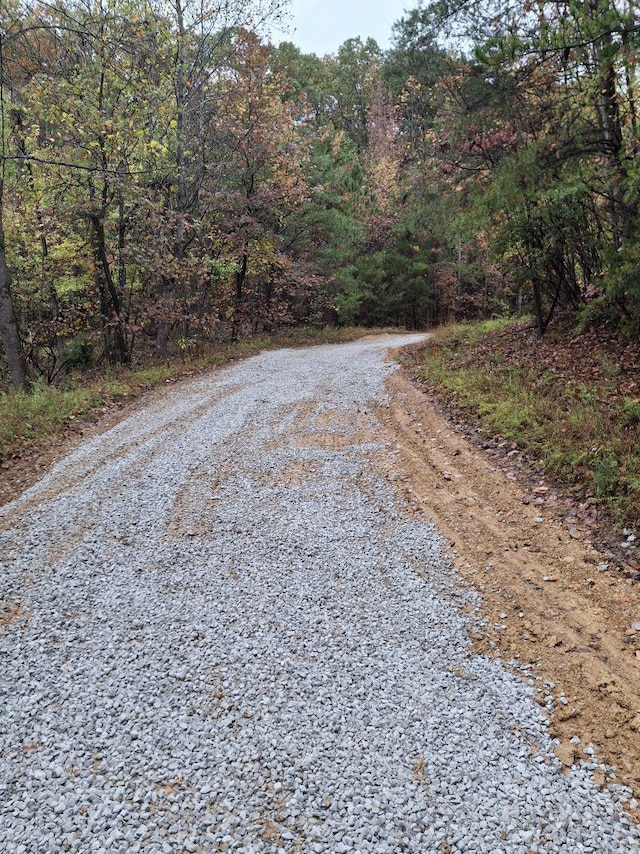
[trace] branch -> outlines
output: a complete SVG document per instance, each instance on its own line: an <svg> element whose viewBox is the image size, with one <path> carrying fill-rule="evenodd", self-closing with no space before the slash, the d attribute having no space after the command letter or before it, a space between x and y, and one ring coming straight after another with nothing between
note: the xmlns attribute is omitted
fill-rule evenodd
<svg viewBox="0 0 640 854"><path fill-rule="evenodd" d="M119 168L114 169L101 166L95 166L85 165L59 160L55 160L39 157L34 155L17 154L13 155L2 155L0 158L3 162L12 161L33 162L42 165L57 166L74 170L86 172L93 174L106 174L115 176L122 178L123 174L128 176L135 175L153 174L156 171L152 169L136 170L129 170L125 173Z"/></svg>

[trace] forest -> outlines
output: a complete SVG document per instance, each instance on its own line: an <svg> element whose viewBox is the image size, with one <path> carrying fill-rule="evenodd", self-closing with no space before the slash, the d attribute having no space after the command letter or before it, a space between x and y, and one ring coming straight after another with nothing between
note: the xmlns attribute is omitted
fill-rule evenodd
<svg viewBox="0 0 640 854"><path fill-rule="evenodd" d="M0 328L3 356L0 389L24 389L35 379L55 384L71 370L97 364L131 364L144 355L188 352L205 342L227 340L293 325L394 325L420 330L456 320L530 313L542 335L558 312L571 312L577 323L602 322L633 336L640 322L639 203L637 69L640 21L634 0L445 0L419 5L395 24L389 50L355 37L324 58L301 52L292 42L270 43L268 25L286 15L286 2L272 0L60 0L55 3L3 0L0 24Z"/></svg>

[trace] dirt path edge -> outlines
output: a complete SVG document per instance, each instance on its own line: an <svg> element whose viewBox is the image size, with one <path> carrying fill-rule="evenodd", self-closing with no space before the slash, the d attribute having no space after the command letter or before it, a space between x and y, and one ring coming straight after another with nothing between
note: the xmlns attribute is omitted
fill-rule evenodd
<svg viewBox="0 0 640 854"><path fill-rule="evenodd" d="M640 652L640 632L631 631L632 623L640 618L640 585L602 570L601 557L588 539L589 531L570 531L552 508L523 501L523 484L511 479L452 425L402 369L388 378L389 403L377 413L398 453L403 472L400 488L412 509L434 523L451 544L459 574L482 593L487 629L473 637L476 650L530 666L532 673L541 677L540 705L552 696L551 734L559 739L558 757L568 766L583 756L582 751L593 745L599 761L615 767L617 783L622 782L640 795ZM603 774L595 781L602 786L613 780Z"/></svg>

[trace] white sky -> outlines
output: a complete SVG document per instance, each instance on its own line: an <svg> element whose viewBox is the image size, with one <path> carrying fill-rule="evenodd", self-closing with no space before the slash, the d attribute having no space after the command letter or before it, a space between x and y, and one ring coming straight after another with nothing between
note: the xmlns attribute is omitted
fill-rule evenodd
<svg viewBox="0 0 640 854"><path fill-rule="evenodd" d="M392 26L403 14L405 10L418 6L418 0L291 0L291 13L289 27L289 32L272 31L272 41L276 44L282 41L291 41L306 53L314 53L320 56L334 52L347 39L359 36L365 41L367 37L373 37L383 50L389 46Z"/></svg>

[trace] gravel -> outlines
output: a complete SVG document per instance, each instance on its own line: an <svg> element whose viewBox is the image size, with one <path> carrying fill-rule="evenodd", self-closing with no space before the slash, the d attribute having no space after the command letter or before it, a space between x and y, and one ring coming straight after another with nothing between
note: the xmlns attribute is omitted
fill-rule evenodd
<svg viewBox="0 0 640 854"><path fill-rule="evenodd" d="M600 792L591 780L598 761L591 751L566 774L553 753L554 744L533 697L533 680L471 650L467 631L478 619L478 594L463 586L443 554L443 542L434 527L409 513L374 463L384 455L393 461L370 405L384 399L384 379L393 369L376 339L347 345L267 353L171 390L113 429L81 446L20 499L0 510L0 600L9 615L0 629L0 852L172 853L177 852L394 852L639 852L640 835L623 809L630 795L622 786Z"/></svg>

